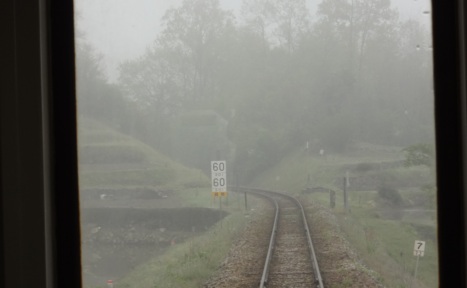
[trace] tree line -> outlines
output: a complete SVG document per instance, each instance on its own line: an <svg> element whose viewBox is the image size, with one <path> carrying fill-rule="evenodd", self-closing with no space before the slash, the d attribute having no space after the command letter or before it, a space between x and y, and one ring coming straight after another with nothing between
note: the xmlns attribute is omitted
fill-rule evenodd
<svg viewBox="0 0 467 288"><path fill-rule="evenodd" d="M388 0L322 0L314 16L307 10L306 0L244 0L238 19L233 12L222 8L218 0L185 0L180 6L169 9L161 20L162 30L144 54L120 65L120 75L116 84L108 83L99 68L97 54L83 41L77 45L78 88L80 113L105 120L123 131L138 137L168 154L177 154L173 151L173 124L175 119L201 111L214 111L227 122L223 143L232 148L237 164L252 170L270 165L288 150L308 142L313 148L342 153L351 150L356 142L406 146L418 143L431 143L433 139L433 100L431 58L431 36L426 27L413 20L402 21Z"/></svg>

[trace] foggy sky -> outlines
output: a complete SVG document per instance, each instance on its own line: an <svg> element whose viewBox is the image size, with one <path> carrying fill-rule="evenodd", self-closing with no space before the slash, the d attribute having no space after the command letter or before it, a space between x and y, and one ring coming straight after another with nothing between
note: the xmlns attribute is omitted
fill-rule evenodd
<svg viewBox="0 0 467 288"><path fill-rule="evenodd" d="M146 49L152 44L160 30L159 23L160 19L168 8L179 6L182 0L98 0L75 0L77 15L76 20L78 29L83 33L86 40L102 57L102 67L110 81L115 81L118 74L117 67L123 61L133 59L143 54ZM430 14L423 13L430 10L430 0L392 0L393 6L399 10L401 19L412 19L430 25ZM234 10L237 14L242 2L241 0L220 0L221 4L224 9ZM306 0L312 15L316 11L316 7L322 0Z"/></svg>

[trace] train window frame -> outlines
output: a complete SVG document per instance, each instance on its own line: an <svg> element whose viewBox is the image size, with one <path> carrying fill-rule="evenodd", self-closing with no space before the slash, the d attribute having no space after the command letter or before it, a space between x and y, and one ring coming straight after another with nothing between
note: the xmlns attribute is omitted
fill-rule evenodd
<svg viewBox="0 0 467 288"><path fill-rule="evenodd" d="M0 70L2 74L1 93L12 97L1 97L0 132L2 139L0 147L0 208L0 237L1 257L0 287L81 287L79 216L76 145L76 114L74 72L74 44L73 1L41 0L34 5L18 0L4 0L1 5L1 30L10 45L0 45L1 55L5 55ZM432 0L436 134L438 191L450 193L438 193L439 287L466 287L466 238L465 233L467 200L465 196L466 180L466 130L466 53L465 49L466 27L466 8L462 0L452 1ZM29 249L39 249L38 258L34 255L21 261L12 261L11 254L23 255ZM33 160L21 158L19 153L26 150L31 152L30 157L34 157L35 170L22 168L31 164ZM19 133L39 118L42 125L30 126L36 129L31 135ZM39 235L29 231L34 219L39 219ZM28 197L39 192L39 202L28 203L21 197ZM19 58L30 52L35 66ZM23 104L32 99L41 105L30 108ZM32 177L37 180L27 185L18 181ZM23 279L20 285L12 286L12 278ZM19 85L31 85L30 90L18 90ZM13 165L16 169L7 171L7 165ZM41 185L35 189L31 189L31 185ZM42 281L31 286L32 281ZM44 149L36 149L38 144ZM22 51L17 50L20 44Z"/></svg>
<svg viewBox="0 0 467 288"><path fill-rule="evenodd" d="M31 2L16 0L5 0L0 3L0 30L5 42L0 45L0 52L3 56L1 63L0 135L2 140L0 147L0 246L0 287L81 287L79 207L78 193L75 96L74 87L74 36L73 1L42 0Z"/></svg>
<svg viewBox="0 0 467 288"><path fill-rule="evenodd" d="M466 81L465 74L465 40L466 36L465 23L466 8L462 1L454 1L448 4L437 0L432 2L434 56L435 119L438 193L437 192L438 215L439 280L439 287L465 287L466 258L465 215L466 169L465 155L466 145L466 112L465 99L466 95L465 86ZM451 251L452 247L459 247L457 256ZM446 191L456 191L453 193L446 193Z"/></svg>

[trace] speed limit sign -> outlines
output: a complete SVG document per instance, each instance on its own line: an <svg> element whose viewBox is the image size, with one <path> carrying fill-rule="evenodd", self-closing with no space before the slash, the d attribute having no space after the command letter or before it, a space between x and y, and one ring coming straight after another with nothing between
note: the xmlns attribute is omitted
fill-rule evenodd
<svg viewBox="0 0 467 288"><path fill-rule="evenodd" d="M227 191L226 170L226 161L211 161L211 165L212 185L212 195L215 196L227 196Z"/></svg>

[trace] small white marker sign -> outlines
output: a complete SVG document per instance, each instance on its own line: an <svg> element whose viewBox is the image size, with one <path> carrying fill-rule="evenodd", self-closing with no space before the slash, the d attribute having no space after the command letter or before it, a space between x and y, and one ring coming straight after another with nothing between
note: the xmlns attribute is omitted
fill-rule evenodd
<svg viewBox="0 0 467 288"><path fill-rule="evenodd" d="M414 256L418 256L422 257L424 256L425 248L425 241L416 240L414 246Z"/></svg>

